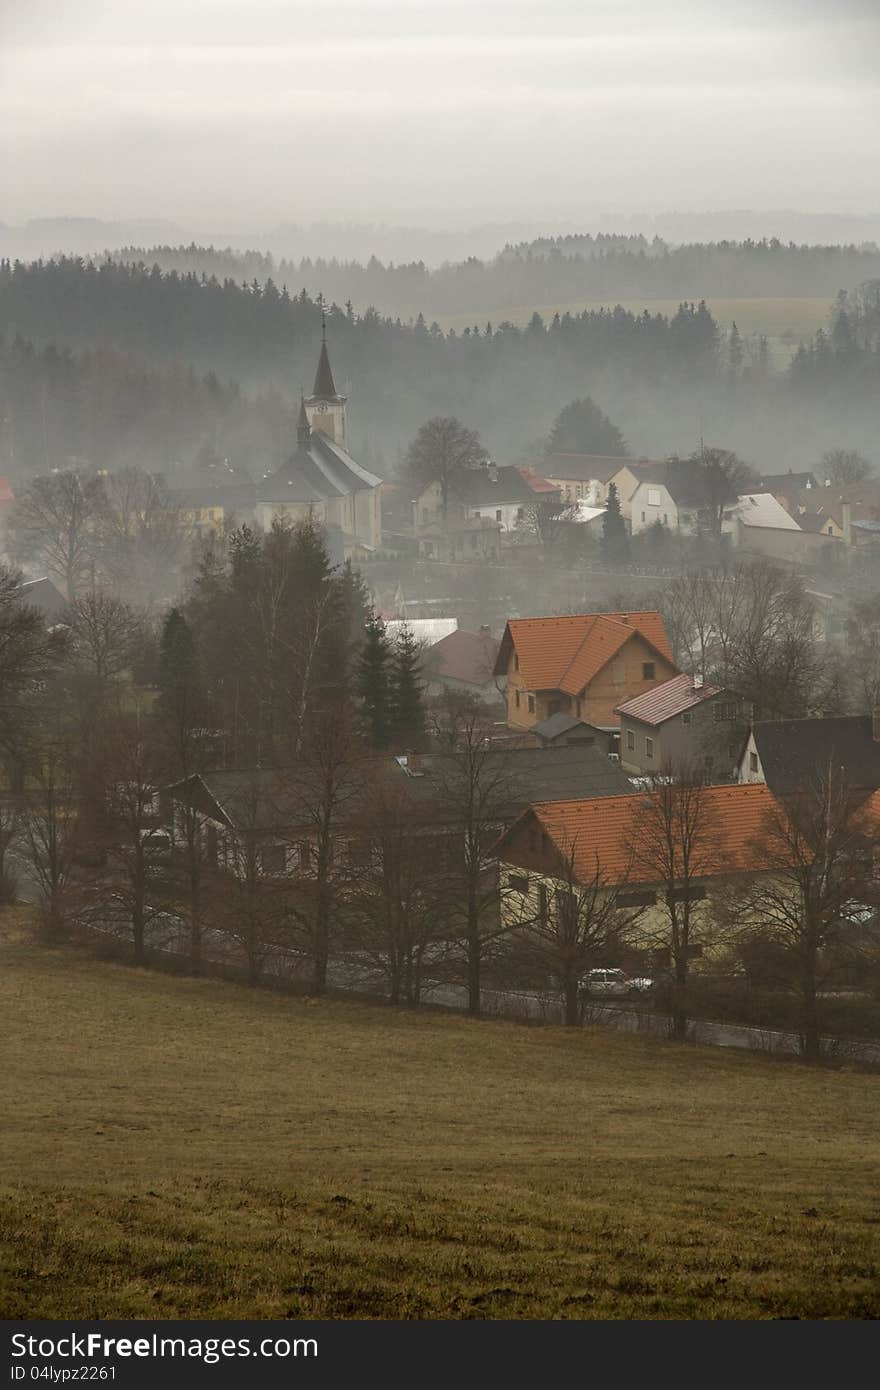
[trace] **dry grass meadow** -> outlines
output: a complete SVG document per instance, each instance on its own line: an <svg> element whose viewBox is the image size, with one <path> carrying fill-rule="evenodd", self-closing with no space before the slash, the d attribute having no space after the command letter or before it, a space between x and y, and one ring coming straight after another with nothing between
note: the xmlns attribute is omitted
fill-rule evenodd
<svg viewBox="0 0 880 1390"><path fill-rule="evenodd" d="M597 1032L521 1026L333 1001L315 1002L102 963L73 948L51 951L8 939L0 945L4 1031L2 1172L0 1176L0 1311L4 1317L857 1318L880 1317L879 1076L806 1070L798 1064Z"/></svg>

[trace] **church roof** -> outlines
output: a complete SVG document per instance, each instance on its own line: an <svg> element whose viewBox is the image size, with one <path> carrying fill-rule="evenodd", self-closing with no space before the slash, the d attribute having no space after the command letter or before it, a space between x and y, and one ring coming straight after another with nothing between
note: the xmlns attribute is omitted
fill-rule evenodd
<svg viewBox="0 0 880 1390"><path fill-rule="evenodd" d="M258 499L263 502L318 503L379 486L382 480L354 460L346 450L319 431L311 430L307 441L302 437L295 451L276 472L264 476L258 488Z"/></svg>

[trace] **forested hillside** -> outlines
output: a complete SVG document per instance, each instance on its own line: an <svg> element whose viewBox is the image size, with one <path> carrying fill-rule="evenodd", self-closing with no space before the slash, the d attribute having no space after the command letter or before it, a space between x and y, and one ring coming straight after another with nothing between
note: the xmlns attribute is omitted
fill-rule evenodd
<svg viewBox="0 0 880 1390"><path fill-rule="evenodd" d="M422 260L393 264L372 257L364 263L333 258L276 259L266 253L198 246L127 247L113 253L114 261L245 281L271 279L294 294L304 289L344 303L347 299L363 309L372 304L391 316L438 318L481 310L502 318L523 306L568 305L583 301L734 298L741 297L824 297L831 301L840 289L852 289L862 281L880 275L880 249L875 245L858 246L785 244L777 240L708 243L672 246L656 237L599 235L550 237L506 247L493 259L470 258L431 269Z"/></svg>
<svg viewBox="0 0 880 1390"><path fill-rule="evenodd" d="M453 414L479 432L491 452L506 462L528 456L531 443L545 436L561 407L588 394L619 424L632 451L643 453L691 452L701 435L723 443L767 470L807 462L825 447L849 446L873 456L878 429L876 293L869 288L839 307L833 333L814 344L790 374L773 373L762 340L721 332L705 305L684 302L675 314L592 311L533 320L522 329L503 321L445 335L421 317L406 324L370 310L331 306L328 331L337 386L349 395L353 447L387 476L424 419ZM155 466L156 458L188 457L204 443L247 464L258 477L287 448L290 410L314 376L323 306L304 292L294 296L271 281L248 283L63 257L49 263L0 263L0 331L3 335L1 460L4 470L37 471L80 455L100 464L119 452L126 461Z"/></svg>

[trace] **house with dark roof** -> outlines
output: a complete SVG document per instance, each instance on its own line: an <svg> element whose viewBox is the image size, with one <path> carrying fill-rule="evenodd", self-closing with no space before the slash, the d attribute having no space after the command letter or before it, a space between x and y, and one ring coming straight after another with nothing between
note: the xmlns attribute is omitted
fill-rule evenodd
<svg viewBox="0 0 880 1390"><path fill-rule="evenodd" d="M526 736L534 739L537 746L548 748L556 748L578 746L593 746L606 755L616 750L617 735L611 731L588 723L572 715L560 712L534 725Z"/></svg>
<svg viewBox="0 0 880 1390"><path fill-rule="evenodd" d="M660 464L645 465L634 461L627 469L637 482L628 500L628 510L632 533L636 534L659 522L673 531L690 534L697 530L701 511L708 506L710 501L704 472L695 461L688 459L672 459Z"/></svg>
<svg viewBox="0 0 880 1390"><path fill-rule="evenodd" d="M381 479L350 456L347 445L346 397L337 391L330 366L325 331L312 394L302 399L298 418L296 448L278 470L266 473L257 487L256 521L266 531L276 516L295 521L311 519L342 534L345 557L363 550L374 550L381 544Z"/></svg>
<svg viewBox="0 0 880 1390"><path fill-rule="evenodd" d="M623 770L643 776L662 773L665 769L700 764L714 781L733 780L751 710L735 693L705 681L701 676L683 673L616 707L620 723L620 759Z"/></svg>
<svg viewBox="0 0 880 1390"><path fill-rule="evenodd" d="M529 506L557 495L554 488L549 492L541 479L533 487L527 474L516 466L500 466L489 461L486 465L462 470L450 483L446 523L453 524L462 521L493 522L504 531L512 531L525 517ZM418 534L424 534L430 529L443 525L442 490L436 480L423 489L414 502Z"/></svg>
<svg viewBox="0 0 880 1390"><path fill-rule="evenodd" d="M829 768L843 776L854 791L872 792L880 788L880 707L869 715L754 722L744 741L738 763L737 780L743 783L766 783L776 795L783 795L809 788L818 776L827 775Z"/></svg>
<svg viewBox="0 0 880 1390"><path fill-rule="evenodd" d="M625 700L639 695L677 674L662 617L658 611L604 613L513 619L506 623L494 674L507 677L508 725L515 729L528 729L557 713L567 713L594 725L617 729L616 707Z"/></svg>
<svg viewBox="0 0 880 1390"><path fill-rule="evenodd" d="M280 876L309 869L314 830L312 772L306 766L281 769L259 769L201 772L165 788L158 794L164 822L175 838L181 831L184 811L198 815L200 839L207 863L234 873L244 859L251 859L266 875ZM345 806L345 819L339 830L340 854L350 837L364 838L364 814L377 787L404 795L409 803L414 834L435 834L445 842L463 833L458 802L455 795L456 777L468 775L453 754L434 753L421 755L366 757L351 768L339 790L340 804ZM488 785L503 786L506 803L494 807L500 826L512 823L533 801L617 796L629 786L618 767L592 746L553 749L519 748L488 751L482 773Z"/></svg>

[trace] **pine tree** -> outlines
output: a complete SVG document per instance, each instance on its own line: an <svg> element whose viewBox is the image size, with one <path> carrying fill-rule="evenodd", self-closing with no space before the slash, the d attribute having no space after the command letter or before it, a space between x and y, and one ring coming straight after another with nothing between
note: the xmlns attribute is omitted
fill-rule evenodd
<svg viewBox="0 0 880 1390"><path fill-rule="evenodd" d="M371 742L375 748L385 748L389 743L392 731L393 705L393 692L391 664L392 652L381 617L372 612L365 623L365 636L358 665L358 688Z"/></svg>
<svg viewBox="0 0 880 1390"><path fill-rule="evenodd" d="M164 621L161 634L159 656L159 674L160 703L168 713L179 713L183 702L190 703L196 680L196 651L194 635L190 626L180 609L175 607L170 610Z"/></svg>
<svg viewBox="0 0 880 1390"><path fill-rule="evenodd" d="M421 678L421 655L419 645L408 625L404 624L399 631L393 654L393 666L391 676L393 741L403 748L419 749L423 741L425 729L424 684Z"/></svg>
<svg viewBox="0 0 880 1390"><path fill-rule="evenodd" d="M609 486L606 510L603 520L602 541L603 558L608 562L625 562L629 556L629 542L623 517L621 511L618 493L616 485L612 482Z"/></svg>

